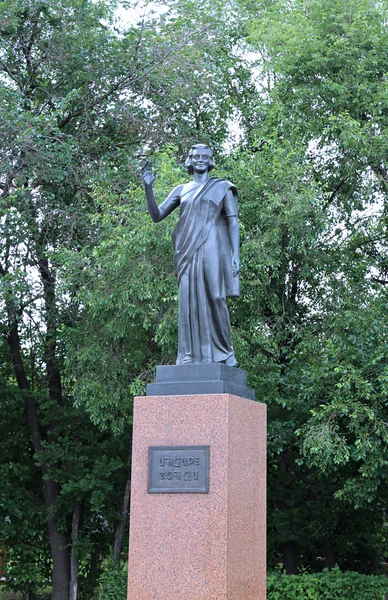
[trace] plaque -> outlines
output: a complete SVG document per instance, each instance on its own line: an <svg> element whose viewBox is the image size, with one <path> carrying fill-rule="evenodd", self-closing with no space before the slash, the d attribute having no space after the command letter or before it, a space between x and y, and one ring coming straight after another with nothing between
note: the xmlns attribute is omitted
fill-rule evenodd
<svg viewBox="0 0 388 600"><path fill-rule="evenodd" d="M150 446L149 451L148 493L209 493L209 462L210 446Z"/></svg>

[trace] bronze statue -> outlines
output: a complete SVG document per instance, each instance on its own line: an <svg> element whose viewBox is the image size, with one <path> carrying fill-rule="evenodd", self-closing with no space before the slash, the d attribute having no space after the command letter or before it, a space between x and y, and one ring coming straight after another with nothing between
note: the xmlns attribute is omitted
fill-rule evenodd
<svg viewBox="0 0 388 600"><path fill-rule="evenodd" d="M185 166L194 176L193 182L177 186L159 207L155 201L152 186L156 176L151 163L147 161L142 170L149 213L155 223L167 217L175 208L180 207L180 217L172 236L174 255L174 265L178 276L179 292L178 351L177 364L221 362L233 367L237 364L230 338L230 321L225 296L239 296L239 229L237 213L237 189L231 182L217 178L209 178L209 171L214 168L211 151L206 145L196 144L191 148Z"/></svg>

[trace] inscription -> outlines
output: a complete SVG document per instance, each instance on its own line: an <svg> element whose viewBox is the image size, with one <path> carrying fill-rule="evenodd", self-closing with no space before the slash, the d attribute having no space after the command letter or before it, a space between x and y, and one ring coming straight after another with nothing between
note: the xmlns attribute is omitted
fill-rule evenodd
<svg viewBox="0 0 388 600"><path fill-rule="evenodd" d="M209 489L209 458L210 446L154 446L149 448L148 493L208 493Z"/></svg>

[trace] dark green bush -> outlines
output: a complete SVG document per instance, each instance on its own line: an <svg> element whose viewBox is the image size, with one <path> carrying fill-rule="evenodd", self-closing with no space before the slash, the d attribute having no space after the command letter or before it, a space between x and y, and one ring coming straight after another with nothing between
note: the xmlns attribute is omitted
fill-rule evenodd
<svg viewBox="0 0 388 600"><path fill-rule="evenodd" d="M267 578L267 600L383 600L388 591L388 577L372 575L364 575L354 572L343 572L337 567L331 571L325 570L321 573L290 575L275 573L269 574Z"/></svg>
<svg viewBox="0 0 388 600"><path fill-rule="evenodd" d="M126 600L127 596L127 565L125 564L121 565L119 569L114 569L112 561L109 560L105 562L100 580L100 586L98 600Z"/></svg>
<svg viewBox="0 0 388 600"><path fill-rule="evenodd" d="M384 600L384 596L388 593L388 578L384 576L370 575L364 575L354 572L343 572L337 567L331 571L324 570L320 573L293 575L287 575L279 573L269 573L267 579L267 600ZM118 570L113 569L111 561L107 561L100 579L100 588L98 600L127 600L127 568L125 564Z"/></svg>

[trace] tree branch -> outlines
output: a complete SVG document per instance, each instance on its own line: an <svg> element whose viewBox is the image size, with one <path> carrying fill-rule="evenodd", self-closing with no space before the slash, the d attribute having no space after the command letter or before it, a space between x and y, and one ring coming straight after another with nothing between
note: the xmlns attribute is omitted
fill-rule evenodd
<svg viewBox="0 0 388 600"><path fill-rule="evenodd" d="M304 483L309 487L312 495L313 500L316 502L319 498L319 497L315 489L314 483L299 469L290 456L282 452L279 456L281 461Z"/></svg>
<svg viewBox="0 0 388 600"><path fill-rule="evenodd" d="M187 40L171 48L158 60L152 63L150 67L145 69L140 75L136 76L132 72L130 75L123 78L113 85L104 93L97 97L92 101L86 102L84 106L68 114L58 125L61 130L64 127L73 119L91 109L97 106L116 92L140 81L163 64L165 63L169 56L187 45L192 40ZM210 25L203 28L193 39L203 35L210 28Z"/></svg>
<svg viewBox="0 0 388 600"><path fill-rule="evenodd" d="M337 184L334 189L331 193L328 199L324 205L324 210L326 210L334 200L339 191L346 181L345 179L341 179Z"/></svg>

